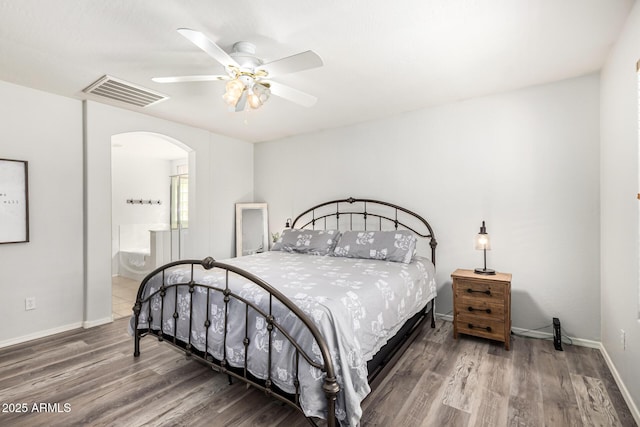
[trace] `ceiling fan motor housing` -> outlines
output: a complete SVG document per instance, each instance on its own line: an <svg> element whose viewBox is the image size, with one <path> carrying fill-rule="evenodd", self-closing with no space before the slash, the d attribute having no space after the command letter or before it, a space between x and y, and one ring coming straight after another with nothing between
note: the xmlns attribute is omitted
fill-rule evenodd
<svg viewBox="0 0 640 427"><path fill-rule="evenodd" d="M254 44L244 41L234 43L233 48L233 52L229 55L239 64L241 71L254 73L255 68L263 64L262 60L255 56L256 49Z"/></svg>

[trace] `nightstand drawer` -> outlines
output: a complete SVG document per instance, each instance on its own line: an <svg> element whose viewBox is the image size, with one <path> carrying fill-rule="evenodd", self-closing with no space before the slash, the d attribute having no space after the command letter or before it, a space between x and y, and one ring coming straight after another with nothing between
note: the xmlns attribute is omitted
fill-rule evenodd
<svg viewBox="0 0 640 427"><path fill-rule="evenodd" d="M482 318L491 319L504 320L505 314L504 300L502 299L497 301L486 298L468 297L464 295L457 300L455 308L456 316L471 315Z"/></svg>
<svg viewBox="0 0 640 427"><path fill-rule="evenodd" d="M457 331L460 333L472 335L495 340L504 341L505 328L503 321L490 319L481 319L473 317L461 316L456 321Z"/></svg>
<svg viewBox="0 0 640 427"><path fill-rule="evenodd" d="M490 283L468 280L456 280L455 291L457 297L463 297L468 296L478 300L483 299L492 299L502 301L504 300L505 286L500 283Z"/></svg>

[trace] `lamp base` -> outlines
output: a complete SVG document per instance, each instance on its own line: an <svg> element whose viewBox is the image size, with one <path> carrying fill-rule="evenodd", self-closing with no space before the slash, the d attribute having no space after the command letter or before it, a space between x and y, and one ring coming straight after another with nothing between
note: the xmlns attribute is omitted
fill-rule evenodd
<svg viewBox="0 0 640 427"><path fill-rule="evenodd" d="M496 271L491 269L481 268L476 268L474 271L475 274L491 275L495 275L496 273Z"/></svg>

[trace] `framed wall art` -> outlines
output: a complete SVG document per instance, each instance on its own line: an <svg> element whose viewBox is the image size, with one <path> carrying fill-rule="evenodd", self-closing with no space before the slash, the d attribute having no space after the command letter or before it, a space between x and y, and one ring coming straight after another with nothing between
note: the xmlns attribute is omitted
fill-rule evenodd
<svg viewBox="0 0 640 427"><path fill-rule="evenodd" d="M29 242L29 237L28 182L28 161L0 159L0 244Z"/></svg>

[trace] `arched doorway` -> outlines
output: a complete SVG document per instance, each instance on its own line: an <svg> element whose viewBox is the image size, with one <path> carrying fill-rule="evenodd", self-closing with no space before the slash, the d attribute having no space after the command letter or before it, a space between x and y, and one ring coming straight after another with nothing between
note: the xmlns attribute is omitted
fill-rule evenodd
<svg viewBox="0 0 640 427"><path fill-rule="evenodd" d="M111 175L112 201L111 211L112 233L112 311L114 319L130 315L140 281L156 267L181 257L188 234L188 154L190 150L183 144L167 136L149 132L129 132L111 136Z"/></svg>

